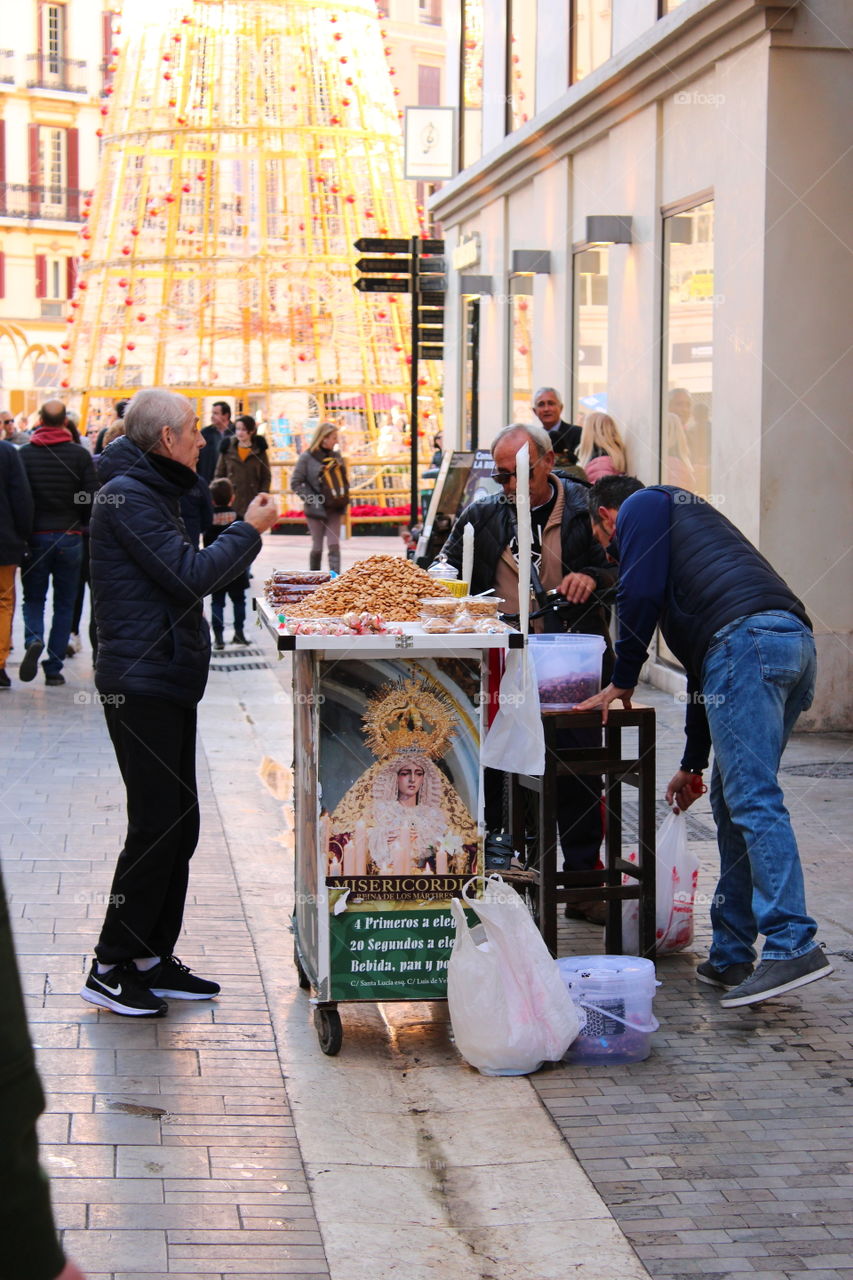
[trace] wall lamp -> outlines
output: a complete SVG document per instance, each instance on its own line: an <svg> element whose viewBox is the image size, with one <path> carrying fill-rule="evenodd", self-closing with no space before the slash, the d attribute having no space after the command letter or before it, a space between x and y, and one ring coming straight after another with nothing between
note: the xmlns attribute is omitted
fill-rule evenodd
<svg viewBox="0 0 853 1280"><path fill-rule="evenodd" d="M585 246L590 248L598 246L603 247L615 244L629 244L633 242L631 216L602 215L593 215L586 218L586 233Z"/></svg>
<svg viewBox="0 0 853 1280"><path fill-rule="evenodd" d="M493 277L485 275L474 275L460 274L458 281L458 288L460 296L492 296L494 292Z"/></svg>
<svg viewBox="0 0 853 1280"><path fill-rule="evenodd" d="M551 274L551 256L550 251L540 250L529 250L520 249L512 251L510 273L512 275L526 275Z"/></svg>

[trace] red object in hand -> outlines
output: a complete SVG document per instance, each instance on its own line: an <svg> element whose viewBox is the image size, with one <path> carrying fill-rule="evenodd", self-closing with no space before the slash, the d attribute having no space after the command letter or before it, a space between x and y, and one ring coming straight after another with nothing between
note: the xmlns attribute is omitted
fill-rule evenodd
<svg viewBox="0 0 853 1280"><path fill-rule="evenodd" d="M704 783L701 774L691 774L690 788L693 795L698 796L707 792L707 787Z"/></svg>

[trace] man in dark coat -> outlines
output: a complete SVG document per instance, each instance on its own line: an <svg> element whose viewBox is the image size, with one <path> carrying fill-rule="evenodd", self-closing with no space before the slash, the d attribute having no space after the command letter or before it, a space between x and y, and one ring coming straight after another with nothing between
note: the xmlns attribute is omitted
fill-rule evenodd
<svg viewBox="0 0 853 1280"><path fill-rule="evenodd" d="M581 437L581 427L562 420L563 402L559 392L554 387L542 387L536 392L533 402L533 412L548 433L555 456L555 467L560 468L569 468L577 466L577 451Z"/></svg>
<svg viewBox="0 0 853 1280"><path fill-rule="evenodd" d="M166 390L148 390L134 396L125 414L126 433L107 448L100 461L101 488L96 498L91 526L92 586L99 640L95 680L127 793L128 831L113 879L107 912L82 996L91 1003L131 1017L165 1013L164 998L206 999L218 994L219 985L193 975L173 954L182 925L190 862L200 831L195 769L197 705L204 692L210 661L210 632L203 614L203 597L248 568L261 547L261 534L273 525L277 513L269 494L258 495L244 516L201 552L188 536L179 514L180 497L196 485L196 462L202 443L191 402Z"/></svg>
<svg viewBox="0 0 853 1280"><path fill-rule="evenodd" d="M234 432L230 405L224 401L215 401L212 407L210 424L201 429L203 442L198 461L197 474L209 484L214 478L222 445Z"/></svg>
<svg viewBox="0 0 853 1280"><path fill-rule="evenodd" d="M65 404L53 399L42 406L38 424L29 443L21 448L19 455L27 474L34 504L33 530L30 537L27 561L22 572L26 652L18 671L22 682L33 681L44 646L44 613L48 587L53 584L53 615L43 669L47 686L63 685L65 680L61 673L67 652L83 557L83 533L88 523L96 481L93 461L86 447L75 443L68 427Z"/></svg>
<svg viewBox="0 0 853 1280"><path fill-rule="evenodd" d="M628 707L657 624L687 674L686 745L680 768L669 783L665 798L684 811L703 790L701 778L713 744L715 757L709 792L721 859L721 875L711 909L713 936L709 960L697 968L698 979L724 990L723 1007L751 1005L830 975L832 967L814 940L817 924L807 913L799 850L777 777L782 753L799 715L812 704L817 661L811 624L801 601L741 532L711 505L687 490L664 485L645 488L633 477L613 476L600 479L588 496L596 539L619 561L619 635L611 685L581 706L606 710L615 699ZM757 935L765 937L761 962L753 972Z"/></svg>
<svg viewBox="0 0 853 1280"><path fill-rule="evenodd" d="M15 580L17 568L24 558L33 521L33 501L25 470L15 446L5 441L0 441L0 689L10 688L11 682L5 670L11 647L11 634L15 603Z"/></svg>
<svg viewBox="0 0 853 1280"><path fill-rule="evenodd" d="M601 605L590 599L594 591L612 586L617 574L591 534L585 485L553 475L554 455L548 434L540 426L511 425L498 434L491 447L495 465L494 477L502 487L502 493L470 504L459 516L443 552L457 570L461 568L465 525L474 526L474 566L470 588L473 595L493 588L504 601L503 610L517 614L520 593L515 507L517 452L527 443L530 447L530 491L533 566L544 591L555 590L576 607L570 629L602 636L610 649L607 617ZM598 862L602 833L600 806L602 778L593 776L563 778L557 800L558 822L565 867L574 870L592 870ZM606 912L601 902L589 902L578 912L591 922L603 925ZM594 730L588 742L575 731L572 745L601 745ZM609 674L609 651L605 656L605 676ZM533 629L543 629L540 621Z"/></svg>

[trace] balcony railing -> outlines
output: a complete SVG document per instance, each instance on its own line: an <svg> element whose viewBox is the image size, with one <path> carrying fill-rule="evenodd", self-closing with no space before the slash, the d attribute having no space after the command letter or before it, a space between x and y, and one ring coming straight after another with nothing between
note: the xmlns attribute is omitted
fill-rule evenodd
<svg viewBox="0 0 853 1280"><path fill-rule="evenodd" d="M27 87L59 90L65 92L82 94L86 92L85 75L87 64L86 60L76 60L40 53L27 55L27 64L33 68L27 81Z"/></svg>
<svg viewBox="0 0 853 1280"><path fill-rule="evenodd" d="M0 183L0 217L14 218L26 220L58 220L78 223L82 220L80 211L82 198L90 193L86 191L60 186L49 186Z"/></svg>
<svg viewBox="0 0 853 1280"><path fill-rule="evenodd" d="M14 56L14 50L1 49L0 52L0 83L5 84L14 84L14 72L13 68Z"/></svg>

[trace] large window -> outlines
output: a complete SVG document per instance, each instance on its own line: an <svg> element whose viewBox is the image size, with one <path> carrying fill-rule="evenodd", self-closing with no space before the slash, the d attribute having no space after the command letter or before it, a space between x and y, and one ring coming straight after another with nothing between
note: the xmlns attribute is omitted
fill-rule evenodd
<svg viewBox="0 0 853 1280"><path fill-rule="evenodd" d="M612 13L610 0L572 0L571 11L570 56L571 84L581 80L610 57L611 51Z"/></svg>
<svg viewBox="0 0 853 1280"><path fill-rule="evenodd" d="M483 0L462 0L461 26L460 91L461 112L460 117L461 128L459 165L462 169L474 163L482 155L483 73Z"/></svg>
<svg viewBox="0 0 853 1280"><path fill-rule="evenodd" d="M664 297L663 362L660 451L661 482L678 485L706 497L711 493L711 453L714 289L713 237L714 231L714 204L710 199L694 206L677 210L664 218Z"/></svg>
<svg viewBox="0 0 853 1280"><path fill-rule="evenodd" d="M509 404L511 422L533 422L532 408L533 398L533 325L534 303L532 277L518 276L510 278L510 350L509 369L510 373Z"/></svg>
<svg viewBox="0 0 853 1280"><path fill-rule="evenodd" d="M462 429L461 448L470 450L478 448L479 438L479 354L480 332L480 298L471 296L463 297L463 319L465 338L465 356L463 366L462 391Z"/></svg>
<svg viewBox="0 0 853 1280"><path fill-rule="evenodd" d="M506 129L508 133L518 129L530 119L535 110L536 41L537 35L536 7L527 0L508 0L507 26Z"/></svg>
<svg viewBox="0 0 853 1280"><path fill-rule="evenodd" d="M573 289L574 311L573 336L573 377L572 422L581 424L584 413L598 409L606 411L608 366L607 353L608 331L608 249L598 248L575 253L573 261Z"/></svg>

